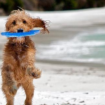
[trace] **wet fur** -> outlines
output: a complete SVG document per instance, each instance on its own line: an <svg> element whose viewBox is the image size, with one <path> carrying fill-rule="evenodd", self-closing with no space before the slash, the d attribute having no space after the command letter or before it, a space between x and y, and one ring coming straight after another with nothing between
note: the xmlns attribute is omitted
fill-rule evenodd
<svg viewBox="0 0 105 105"><path fill-rule="evenodd" d="M30 37L26 36L28 37L18 38L8 38L8 41L5 46L4 51L3 63L2 70L2 89L6 97L7 104L5 105L14 105L14 97L19 87L22 86L25 91L26 95L26 99L24 104L27 105L32 105L32 99L34 92L33 79L36 78L34 79L40 78L41 74L41 71L34 66L35 60L35 54L36 50L33 42L30 38ZM9 17L6 23L6 31L13 32L17 32L17 29L22 28L25 32L30 30L34 28L35 27L42 27L44 32L49 32L47 28L46 27L46 23L42 20L39 18L32 18L28 15L26 14L24 10L23 11L17 10L13 12L12 13Z"/></svg>

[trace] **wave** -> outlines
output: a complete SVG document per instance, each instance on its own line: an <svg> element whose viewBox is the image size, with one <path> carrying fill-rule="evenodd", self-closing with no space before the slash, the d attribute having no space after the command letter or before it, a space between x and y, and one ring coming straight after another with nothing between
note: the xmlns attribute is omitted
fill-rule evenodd
<svg viewBox="0 0 105 105"><path fill-rule="evenodd" d="M39 47L38 45L39 49L42 49L42 54L47 54L51 55L56 54L67 54L70 53L68 54L77 53L84 53L82 52L87 53L88 52L89 54L89 50L94 47L96 47L105 46L105 42L103 41L104 42L100 41L95 41L81 42L70 41L66 42L60 42L54 43L48 46L39 45Z"/></svg>
<svg viewBox="0 0 105 105"><path fill-rule="evenodd" d="M100 34L95 33L93 34L83 34L77 35L74 39L65 41L54 42L49 45L44 46L42 45L37 46L39 50L38 49L37 58L40 59L44 59L64 61L69 61L86 62L100 62L98 63L105 61L105 53L104 55L105 49L105 35L104 33ZM101 39L100 37L101 35Z"/></svg>

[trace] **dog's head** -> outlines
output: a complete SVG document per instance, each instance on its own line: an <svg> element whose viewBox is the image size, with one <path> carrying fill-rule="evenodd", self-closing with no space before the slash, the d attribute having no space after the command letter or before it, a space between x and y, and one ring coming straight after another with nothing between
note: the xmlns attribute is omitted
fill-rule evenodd
<svg viewBox="0 0 105 105"><path fill-rule="evenodd" d="M6 23L6 31L11 32L27 32L31 30L36 27L40 27L44 29L41 31L49 32L46 26L46 22L42 20L39 18L33 18L31 17L27 14L26 14L24 10L20 11L21 10L15 10L11 12L11 14L8 19Z"/></svg>

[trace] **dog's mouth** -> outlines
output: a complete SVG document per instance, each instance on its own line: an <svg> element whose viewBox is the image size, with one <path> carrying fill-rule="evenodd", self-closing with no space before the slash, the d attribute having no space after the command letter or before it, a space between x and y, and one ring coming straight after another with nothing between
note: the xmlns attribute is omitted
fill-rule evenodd
<svg viewBox="0 0 105 105"><path fill-rule="evenodd" d="M18 31L16 32L21 33L25 31L21 28L20 28L16 30Z"/></svg>
<svg viewBox="0 0 105 105"><path fill-rule="evenodd" d="M13 40L14 43L24 43L25 39L25 37L14 37ZM25 31L21 28L18 28L17 31L17 33L23 33Z"/></svg>

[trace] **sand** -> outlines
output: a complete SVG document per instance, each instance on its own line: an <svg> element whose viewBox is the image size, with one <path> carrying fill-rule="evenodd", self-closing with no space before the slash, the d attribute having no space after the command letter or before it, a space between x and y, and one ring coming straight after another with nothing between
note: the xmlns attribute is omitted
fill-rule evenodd
<svg viewBox="0 0 105 105"><path fill-rule="evenodd" d="M40 68L42 71L42 76L40 79L36 80L34 80L35 91L33 99L33 105L105 105L104 103L105 97L105 73L104 68L88 67L90 66L64 65L55 64L45 63L36 63L36 66ZM16 97L15 98L15 105L23 105L25 97L25 94L21 87L17 93ZM5 98L0 88L0 105L4 105L5 103ZM0 80L0 85L2 82L0 78ZM1 75L0 77L1 79Z"/></svg>

